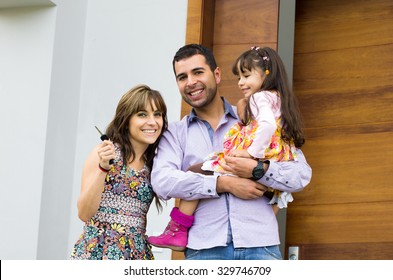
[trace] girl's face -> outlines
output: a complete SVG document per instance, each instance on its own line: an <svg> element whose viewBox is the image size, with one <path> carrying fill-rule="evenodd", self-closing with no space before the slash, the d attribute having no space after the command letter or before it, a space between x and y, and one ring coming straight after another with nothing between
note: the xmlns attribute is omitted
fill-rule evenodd
<svg viewBox="0 0 393 280"><path fill-rule="evenodd" d="M260 91L264 80L265 79L265 75L262 71L262 70L258 68L256 70L255 68L250 71L244 68L244 72L239 71L238 81L238 85L240 89L247 98L249 97L256 92Z"/></svg>
<svg viewBox="0 0 393 280"><path fill-rule="evenodd" d="M137 112L136 114L132 115L129 121L129 131L132 145L136 148L138 147L147 148L149 144L154 144L159 136L161 132L163 125L163 117L162 112L158 110L154 103L153 107L148 103L145 110Z"/></svg>

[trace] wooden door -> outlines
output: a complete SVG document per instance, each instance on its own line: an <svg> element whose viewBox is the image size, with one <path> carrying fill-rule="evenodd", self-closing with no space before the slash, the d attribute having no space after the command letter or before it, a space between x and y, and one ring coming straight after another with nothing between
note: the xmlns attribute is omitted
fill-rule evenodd
<svg viewBox="0 0 393 280"><path fill-rule="evenodd" d="M371 1L353 0L342 1L338 0L315 1L311 0L296 0L295 50L293 75L294 79L294 89L300 100L301 108L306 124L306 144L303 149L313 170L313 177L310 185L305 191L295 195L295 201L288 207L286 237L287 245L300 246L300 259L393 259L393 187L389 177L393 170L393 85L393 2L389 0L375 0Z"/></svg>
<svg viewBox="0 0 393 280"><path fill-rule="evenodd" d="M389 0L327 0L323 1L296 0L295 46L293 82L295 92L298 96L306 126L306 143L303 150L313 170L313 177L310 185L302 192L294 194L295 201L288 206L286 224L286 246L300 246L300 259L393 259L393 187L388 180L393 167L393 142L389 140L393 135L393 2ZM212 49L223 72L223 80L219 87L221 94L234 103L239 97L236 81L230 71L232 63L237 56L251 45L266 45L277 49L278 41L279 0L189 0L186 43L203 43ZM182 103L182 116L189 113L190 107ZM182 254L174 253L173 259L183 259Z"/></svg>

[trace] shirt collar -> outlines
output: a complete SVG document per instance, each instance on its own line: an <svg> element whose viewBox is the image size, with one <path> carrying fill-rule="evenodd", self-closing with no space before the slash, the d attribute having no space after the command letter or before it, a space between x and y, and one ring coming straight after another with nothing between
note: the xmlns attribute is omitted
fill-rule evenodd
<svg viewBox="0 0 393 280"><path fill-rule="evenodd" d="M237 117L236 113L235 113L232 105L223 97L221 97L224 103L224 115L229 115L234 118L237 119ZM188 117L187 124L188 125L190 125L190 123L195 121L198 119L199 119L193 107Z"/></svg>

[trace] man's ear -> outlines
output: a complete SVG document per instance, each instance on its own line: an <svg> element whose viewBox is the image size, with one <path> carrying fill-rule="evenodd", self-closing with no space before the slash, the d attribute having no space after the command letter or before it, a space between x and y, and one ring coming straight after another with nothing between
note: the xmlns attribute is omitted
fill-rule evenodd
<svg viewBox="0 0 393 280"><path fill-rule="evenodd" d="M218 85L221 81L221 71L219 67L218 67L214 70L214 74L216 81L216 82Z"/></svg>

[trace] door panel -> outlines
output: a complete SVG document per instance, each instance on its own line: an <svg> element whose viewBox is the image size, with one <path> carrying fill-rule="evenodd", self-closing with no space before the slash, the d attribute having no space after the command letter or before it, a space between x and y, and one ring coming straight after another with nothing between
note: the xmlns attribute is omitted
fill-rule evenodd
<svg viewBox="0 0 393 280"><path fill-rule="evenodd" d="M286 241L288 246L300 246L300 259L393 259L393 233L393 190L388 176L393 168L393 120L393 2L388 0L365 1L351 0L345 1L331 0L325 1L297 0L296 5L295 49L293 78L294 90L299 99L306 126L306 143L303 150L313 170L312 183L302 192L294 194L295 201L288 207L287 216Z"/></svg>
<svg viewBox="0 0 393 280"><path fill-rule="evenodd" d="M278 0L245 0L241 1L229 0L216 0L214 26L214 45L235 45L240 43L250 45L277 41L277 34L278 26L277 22L279 5Z"/></svg>
<svg viewBox="0 0 393 280"><path fill-rule="evenodd" d="M319 50L303 52L297 49L300 44L297 34L304 31L299 28L296 29L295 37L294 86L295 91L301 95L302 102L308 106L303 106L302 111L307 128L343 125L351 125L355 123L363 123L390 122L393 118L393 111L390 106L385 106L389 103L393 105L393 78L392 74L393 64L392 60L393 44L381 44L373 46L365 46L340 49L340 45L324 51Z"/></svg>

